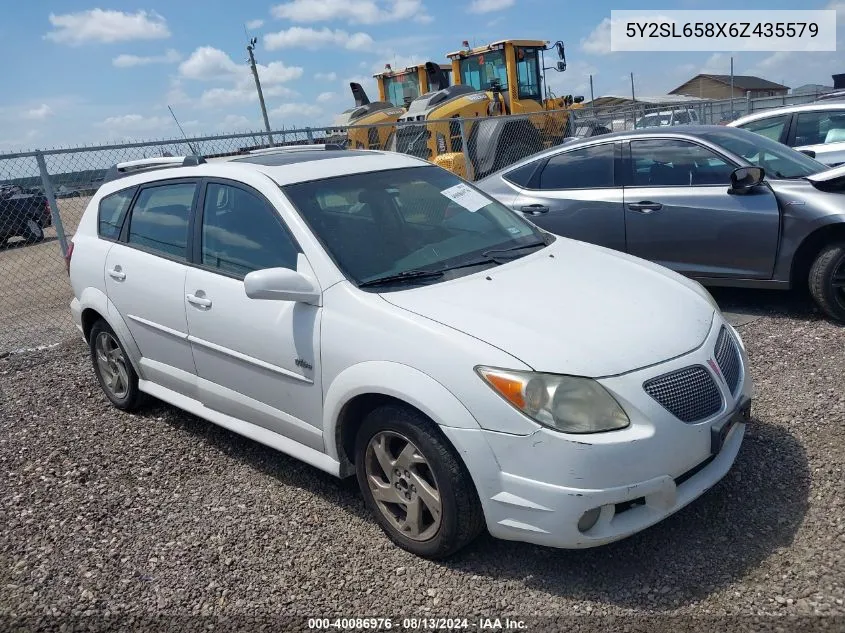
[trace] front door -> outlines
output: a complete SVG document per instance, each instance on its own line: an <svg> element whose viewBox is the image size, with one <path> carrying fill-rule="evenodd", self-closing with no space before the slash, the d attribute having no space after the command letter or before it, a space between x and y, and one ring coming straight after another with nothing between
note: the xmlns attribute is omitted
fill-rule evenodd
<svg viewBox="0 0 845 633"><path fill-rule="evenodd" d="M297 269L300 250L274 208L257 192L242 185L221 181L209 181L197 220L195 266L188 270L183 300L187 313L189 337L196 365L200 398L205 406L274 431L317 450L322 450L322 396L319 366L319 331L321 308L301 303L251 299L246 296L243 281L245 275L255 270L278 267Z"/></svg>
<svg viewBox="0 0 845 633"><path fill-rule="evenodd" d="M189 342L184 297L184 286L187 270L188 229L190 216L198 186L196 181L170 181L164 184L155 184L143 187L136 198L120 239L108 252L104 273L110 309L115 309L125 322L142 355L141 366L146 378L190 397L195 397L195 367Z"/></svg>
<svg viewBox="0 0 845 633"><path fill-rule="evenodd" d="M683 274L694 277L770 279L773 273L779 230L779 208L774 195L768 187L762 185L748 195L729 195L730 175L736 166L707 147L685 140L631 140L628 185L624 189L626 238L628 253L665 266Z"/></svg>

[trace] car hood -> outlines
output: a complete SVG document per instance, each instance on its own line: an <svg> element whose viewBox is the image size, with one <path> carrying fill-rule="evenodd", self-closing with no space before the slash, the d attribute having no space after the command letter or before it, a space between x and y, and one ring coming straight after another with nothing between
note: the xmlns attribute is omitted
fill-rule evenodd
<svg viewBox="0 0 845 633"><path fill-rule="evenodd" d="M715 310L707 292L698 284L653 263L590 244L559 237L551 245L523 258L471 275L418 288L380 294L389 303L473 336L505 351L537 371L593 377L617 375L680 356L700 346L710 330Z"/></svg>

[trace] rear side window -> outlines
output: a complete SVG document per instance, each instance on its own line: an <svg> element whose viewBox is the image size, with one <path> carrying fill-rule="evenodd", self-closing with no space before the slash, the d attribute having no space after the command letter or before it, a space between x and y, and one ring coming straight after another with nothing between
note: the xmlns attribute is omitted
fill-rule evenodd
<svg viewBox="0 0 845 633"><path fill-rule="evenodd" d="M504 179L520 186L527 187L537 167L537 161L533 161L510 171L503 175Z"/></svg>
<svg viewBox="0 0 845 633"><path fill-rule="evenodd" d="M614 149L613 144L607 143L566 152L557 155L551 158L543 169L539 177L538 188L544 190L605 188L614 186Z"/></svg>
<svg viewBox="0 0 845 633"><path fill-rule="evenodd" d="M128 242L150 251L180 260L187 260L188 221L197 187L196 183L180 183L143 188L139 194L131 213Z"/></svg>
<svg viewBox="0 0 845 633"><path fill-rule="evenodd" d="M127 211L137 189L137 186L129 189L124 190L108 195L101 199L98 212L98 232L99 236L107 239L116 240L118 239Z"/></svg>
<svg viewBox="0 0 845 633"><path fill-rule="evenodd" d="M789 120L789 115L781 115L753 121L739 126L738 127L754 132L776 141L780 141L783 131Z"/></svg>

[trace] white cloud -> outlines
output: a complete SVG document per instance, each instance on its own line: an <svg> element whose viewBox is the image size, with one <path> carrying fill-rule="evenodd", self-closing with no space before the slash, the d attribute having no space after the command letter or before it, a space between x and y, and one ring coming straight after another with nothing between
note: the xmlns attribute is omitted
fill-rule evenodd
<svg viewBox="0 0 845 633"><path fill-rule="evenodd" d="M128 54L123 54L119 55L112 60L113 66L122 68L155 64L178 63L182 58L181 54L176 50L170 49L164 55L154 56L139 56Z"/></svg>
<svg viewBox="0 0 845 633"><path fill-rule="evenodd" d="M480 14L493 12L503 10L512 6L515 4L515 0L473 0L467 10L470 13L478 13Z"/></svg>
<svg viewBox="0 0 845 633"><path fill-rule="evenodd" d="M240 65L234 62L227 53L210 46L196 48L189 58L180 64L179 69L180 76L189 79L204 81L234 80L239 81L251 80L251 71L246 64ZM286 66L282 61L273 61L266 65L256 64L262 85L283 83L301 77L303 73L303 68L295 66Z"/></svg>
<svg viewBox="0 0 845 633"><path fill-rule="evenodd" d="M255 129L257 124L243 115L228 114L222 121L221 124L222 129L229 131L239 131Z"/></svg>
<svg viewBox="0 0 845 633"><path fill-rule="evenodd" d="M323 92L318 95L316 99L317 102L320 103L331 101L337 97L337 93L328 91L330 92Z"/></svg>
<svg viewBox="0 0 845 633"><path fill-rule="evenodd" d="M294 114L313 115L320 114L322 109L314 105L303 103L286 103L270 110L269 114L280 116L286 116Z"/></svg>
<svg viewBox="0 0 845 633"><path fill-rule="evenodd" d="M325 73L319 72L315 74L315 79L325 81L337 81L337 74L334 72Z"/></svg>
<svg viewBox="0 0 845 633"><path fill-rule="evenodd" d="M349 33L343 30L333 30L325 27L320 30L304 27L292 27L288 29L265 35L264 40L265 47L269 50L274 50L282 48L303 48L313 50L321 49L327 46L335 46L344 48L348 50L368 50L373 47L374 42L371 36L363 32Z"/></svg>
<svg viewBox="0 0 845 633"><path fill-rule="evenodd" d="M141 133L144 132L148 133L152 132L160 134L170 131L173 121L171 117L157 116L146 117L138 114L126 114L128 115L115 116L109 117L95 125L98 127L104 128L114 133L125 134Z"/></svg>
<svg viewBox="0 0 845 633"><path fill-rule="evenodd" d="M702 74L730 74L730 54L718 52L710 55L698 72Z"/></svg>
<svg viewBox="0 0 845 633"><path fill-rule="evenodd" d="M95 42L102 43L110 43L124 41L162 39L171 36L166 21L162 16L153 11L148 12L141 10L135 13L129 13L113 10L97 9L59 15L50 13L49 20L55 29L47 33L44 37L55 42L73 45L78 45Z"/></svg>
<svg viewBox="0 0 845 633"><path fill-rule="evenodd" d="M43 104L27 110L23 113L23 118L31 120L43 120L54 114L53 110L46 104Z"/></svg>
<svg viewBox="0 0 845 633"><path fill-rule="evenodd" d="M429 22L433 19L426 13L422 0L292 0L292 1L271 7L271 12L274 17L302 23L309 23L333 20L343 20L355 24L373 24L412 19L422 22Z"/></svg>
<svg viewBox="0 0 845 633"><path fill-rule="evenodd" d="M603 55L611 53L611 18L604 18L587 37L582 39L580 43L582 52L592 54Z"/></svg>
<svg viewBox="0 0 845 633"><path fill-rule="evenodd" d="M199 99L199 104L205 108L222 108L249 103L257 102L257 90L251 80L248 82L244 82L233 88L225 88L219 87L209 89L203 92ZM298 96L296 92L280 85L271 86L265 88L262 84L262 89L265 99L269 97L289 97Z"/></svg>
<svg viewBox="0 0 845 633"><path fill-rule="evenodd" d="M264 24L264 20L260 19L254 19L246 22L245 26L249 29L260 29Z"/></svg>

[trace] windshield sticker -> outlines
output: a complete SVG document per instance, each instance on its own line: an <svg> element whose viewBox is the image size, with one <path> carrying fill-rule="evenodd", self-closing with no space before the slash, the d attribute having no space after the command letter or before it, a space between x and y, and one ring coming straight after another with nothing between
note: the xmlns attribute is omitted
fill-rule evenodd
<svg viewBox="0 0 845 633"><path fill-rule="evenodd" d="M491 203L491 201L465 184L461 183L442 191L440 193L471 212L475 212Z"/></svg>
<svg viewBox="0 0 845 633"><path fill-rule="evenodd" d="M516 227L510 227L507 229L509 233L514 234L520 234L521 232L520 228Z"/></svg>

